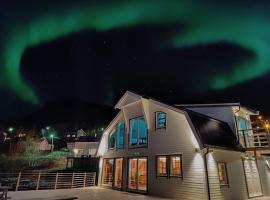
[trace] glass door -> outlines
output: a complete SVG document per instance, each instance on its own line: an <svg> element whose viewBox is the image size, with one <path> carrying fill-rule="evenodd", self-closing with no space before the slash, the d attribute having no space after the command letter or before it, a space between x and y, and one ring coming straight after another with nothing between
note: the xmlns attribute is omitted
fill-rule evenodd
<svg viewBox="0 0 270 200"><path fill-rule="evenodd" d="M131 158L133 159L129 159L129 165L128 184L128 188L133 191L146 192L147 190L147 158Z"/></svg>
<svg viewBox="0 0 270 200"><path fill-rule="evenodd" d="M112 186L113 171L114 159L104 159L103 170L102 183L103 185Z"/></svg>
<svg viewBox="0 0 270 200"><path fill-rule="evenodd" d="M120 188L118 189L122 188L122 174L123 162L123 158L116 158L115 161L115 165L114 180L114 187L116 188Z"/></svg>

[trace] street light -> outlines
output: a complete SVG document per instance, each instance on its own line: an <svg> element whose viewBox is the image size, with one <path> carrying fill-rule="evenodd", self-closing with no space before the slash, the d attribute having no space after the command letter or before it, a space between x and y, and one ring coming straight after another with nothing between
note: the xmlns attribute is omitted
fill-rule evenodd
<svg viewBox="0 0 270 200"><path fill-rule="evenodd" d="M13 134L13 133L15 129L13 127L9 127L8 129L9 135L9 153L11 153L11 144L12 146L11 141Z"/></svg>
<svg viewBox="0 0 270 200"><path fill-rule="evenodd" d="M51 145L51 152L53 152L54 146L54 134L51 134L50 137L52 142L51 143L52 147Z"/></svg>

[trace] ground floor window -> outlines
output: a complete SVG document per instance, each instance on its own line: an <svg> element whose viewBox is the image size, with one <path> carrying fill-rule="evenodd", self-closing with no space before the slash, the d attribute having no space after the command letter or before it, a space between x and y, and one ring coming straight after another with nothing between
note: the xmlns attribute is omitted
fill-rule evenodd
<svg viewBox="0 0 270 200"><path fill-rule="evenodd" d="M167 176L167 156L157 156L157 176Z"/></svg>
<svg viewBox="0 0 270 200"><path fill-rule="evenodd" d="M130 158L132 159L129 159L128 182L128 188L131 190L147 192L147 158Z"/></svg>
<svg viewBox="0 0 270 200"><path fill-rule="evenodd" d="M114 187L119 188L123 187L122 186L122 179L123 163L123 158L118 158L116 159L115 160L115 165L114 180Z"/></svg>
<svg viewBox="0 0 270 200"><path fill-rule="evenodd" d="M170 156L170 176L182 177L182 170L181 155L174 155Z"/></svg>
<svg viewBox="0 0 270 200"><path fill-rule="evenodd" d="M226 163L220 162L219 161L218 166L219 181L221 185L228 185L228 179L227 174Z"/></svg>
<svg viewBox="0 0 270 200"><path fill-rule="evenodd" d="M103 169L103 173L102 182L104 185L112 186L113 174L114 159L104 159Z"/></svg>
<svg viewBox="0 0 270 200"><path fill-rule="evenodd" d="M182 177L182 158L181 154L177 154L179 155L161 155L157 156L157 164L156 168L157 170L157 176L174 177Z"/></svg>

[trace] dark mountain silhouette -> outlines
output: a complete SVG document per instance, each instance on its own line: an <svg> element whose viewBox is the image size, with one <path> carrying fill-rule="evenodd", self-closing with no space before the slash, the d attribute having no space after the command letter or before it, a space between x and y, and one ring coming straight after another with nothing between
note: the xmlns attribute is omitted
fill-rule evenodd
<svg viewBox="0 0 270 200"><path fill-rule="evenodd" d="M117 111L111 107L94 103L87 102L82 100L70 97L65 97L48 103L46 104L38 110L24 117L6 123L11 126L39 127L52 126L60 126L66 129L71 128L82 128L97 127L107 125L113 118L116 115Z"/></svg>

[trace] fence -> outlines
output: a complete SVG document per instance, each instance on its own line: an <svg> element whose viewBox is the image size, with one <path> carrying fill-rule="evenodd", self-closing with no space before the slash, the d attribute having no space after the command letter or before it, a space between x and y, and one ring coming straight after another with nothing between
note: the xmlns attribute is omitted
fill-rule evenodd
<svg viewBox="0 0 270 200"><path fill-rule="evenodd" d="M8 186L9 190L17 191L26 190L34 190L55 189L61 189L74 188L94 186L96 178L96 172L90 173L45 173L47 172L42 173L36 172L38 173L0 173L0 182L2 186Z"/></svg>

